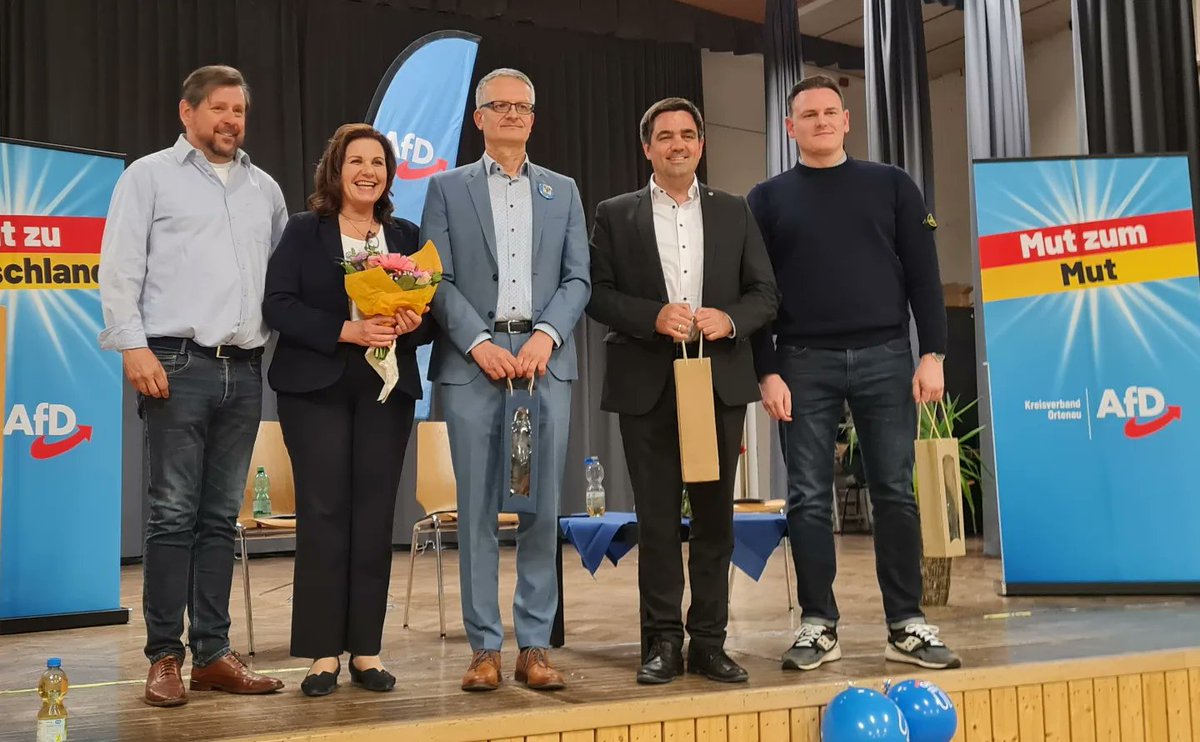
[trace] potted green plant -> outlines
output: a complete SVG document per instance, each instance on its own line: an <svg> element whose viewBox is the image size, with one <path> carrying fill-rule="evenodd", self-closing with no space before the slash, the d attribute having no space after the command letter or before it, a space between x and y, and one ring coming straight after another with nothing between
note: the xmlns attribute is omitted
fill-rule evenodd
<svg viewBox="0 0 1200 742"><path fill-rule="evenodd" d="M958 437L959 473L962 494L973 519L976 511L973 486L981 481L986 470L977 447L971 444L978 437L983 428L979 426ZM978 404L977 399L962 405L958 397L946 397L945 402L945 416L941 412L941 403L933 418L926 414L918 414L920 438L955 438L954 432L968 412ZM922 557L922 605L942 606L948 603L952 558L926 558ZM852 469L858 445L858 438L853 421L849 416L841 425L847 446L843 461L843 469L848 471ZM918 485L914 466L913 479L913 490L916 495Z"/></svg>
<svg viewBox="0 0 1200 742"><path fill-rule="evenodd" d="M970 442L978 438L983 428L979 426L958 437L959 476L962 494L973 519L976 509L972 487L981 480L986 470L977 447ZM966 414L978 404L977 399L961 405L959 397L948 397L944 399L945 415L941 414L942 404L937 405L937 412L932 416L925 414L919 414L919 438L955 438L955 431ZM952 558L922 557L922 605L945 606L949 598ZM914 495L918 485L914 467L913 482Z"/></svg>

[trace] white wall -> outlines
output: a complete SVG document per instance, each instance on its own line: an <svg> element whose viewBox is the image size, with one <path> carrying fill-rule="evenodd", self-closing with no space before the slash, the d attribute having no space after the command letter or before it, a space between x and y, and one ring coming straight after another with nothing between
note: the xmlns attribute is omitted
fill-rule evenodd
<svg viewBox="0 0 1200 742"><path fill-rule="evenodd" d="M702 65L708 182L716 188L743 195L764 178L766 168L764 91L763 64L761 55L735 55L731 53L715 53L705 50L702 54Z"/></svg>
<svg viewBox="0 0 1200 742"><path fill-rule="evenodd" d="M744 195L766 176L766 121L763 61L761 55L735 55L731 53L716 53L705 50L702 55L704 113L706 120L706 152L709 183L717 188ZM805 71L806 75L821 73L849 80L849 86L841 88L851 116L851 130L845 146L852 157L867 158L867 138L865 126L865 83L861 78L847 77L837 72L808 67ZM776 114L784 117L784 110Z"/></svg>
<svg viewBox="0 0 1200 742"><path fill-rule="evenodd" d="M1069 28L1026 48L1026 74L1030 113L1032 156L1073 155L1081 153L1076 111L1073 36Z"/></svg>

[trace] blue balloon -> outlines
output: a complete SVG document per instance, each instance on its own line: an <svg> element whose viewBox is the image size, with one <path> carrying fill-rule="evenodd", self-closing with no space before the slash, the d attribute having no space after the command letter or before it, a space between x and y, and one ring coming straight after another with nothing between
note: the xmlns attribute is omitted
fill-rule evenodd
<svg viewBox="0 0 1200 742"><path fill-rule="evenodd" d="M958 724L957 712L951 699L941 688L927 681L910 679L901 682L891 687L886 695L897 704L907 721L910 729L911 742L949 742L955 734Z"/></svg>
<svg viewBox="0 0 1200 742"><path fill-rule="evenodd" d="M838 694L827 707L822 723L822 742L910 742L909 730L905 719L896 704L880 692L865 688L852 687Z"/></svg>

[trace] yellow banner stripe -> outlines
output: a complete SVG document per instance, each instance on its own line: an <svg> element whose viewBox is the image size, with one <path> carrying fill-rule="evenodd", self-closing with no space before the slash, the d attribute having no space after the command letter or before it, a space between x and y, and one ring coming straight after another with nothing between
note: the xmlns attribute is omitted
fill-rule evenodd
<svg viewBox="0 0 1200 742"><path fill-rule="evenodd" d="M1059 260L998 267L981 271L982 301L988 302L1042 295L1089 288L1175 279L1198 275L1196 243L1185 243L1162 247L1069 257Z"/></svg>
<svg viewBox="0 0 1200 742"><path fill-rule="evenodd" d="M100 255L93 253L66 253L50 254L43 253L0 253L0 290L79 289L94 289L99 287L97 278Z"/></svg>

